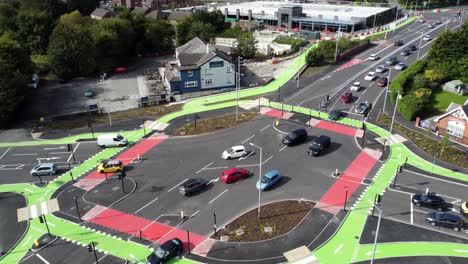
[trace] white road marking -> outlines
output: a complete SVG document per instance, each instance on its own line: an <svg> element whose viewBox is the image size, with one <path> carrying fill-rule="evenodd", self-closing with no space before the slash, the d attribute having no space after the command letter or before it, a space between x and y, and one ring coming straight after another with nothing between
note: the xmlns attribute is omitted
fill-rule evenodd
<svg viewBox="0 0 468 264"><path fill-rule="evenodd" d="M39 161L44 160L50 161L51 160L61 159L61 157L50 157L46 158L35 158Z"/></svg>
<svg viewBox="0 0 468 264"><path fill-rule="evenodd" d="M219 180L219 178L217 178L210 180L207 184L207 185L213 183L214 182L218 182Z"/></svg>
<svg viewBox="0 0 468 264"><path fill-rule="evenodd" d="M27 188L24 188L24 190L29 192L32 193L33 193L33 191Z"/></svg>
<svg viewBox="0 0 468 264"><path fill-rule="evenodd" d="M178 187L180 185L188 179L185 179L182 181L181 182L170 189L167 191L170 192L174 189Z"/></svg>
<svg viewBox="0 0 468 264"><path fill-rule="evenodd" d="M413 212L413 203L410 197L410 209L411 207L410 222L412 226L413 224L413 219L414 221Z"/></svg>
<svg viewBox="0 0 468 264"><path fill-rule="evenodd" d="M265 160L262 164L262 165L269 161L269 160L273 158L273 155L271 156ZM257 165L258 167L258 164Z"/></svg>
<svg viewBox="0 0 468 264"><path fill-rule="evenodd" d="M270 124L266 126L259 131L261 132L268 128L268 126L269 128L271 124Z"/></svg>
<svg viewBox="0 0 468 264"><path fill-rule="evenodd" d="M200 210L198 210L189 217L191 218L193 217L200 212Z"/></svg>
<svg viewBox="0 0 468 264"><path fill-rule="evenodd" d="M66 147L65 146L61 146L61 147L45 148L42 149L46 150L54 150L65 149Z"/></svg>
<svg viewBox="0 0 468 264"><path fill-rule="evenodd" d="M370 251L366 252L366 255L369 256L373 254L373 251ZM382 252L377 250L375 252L376 254Z"/></svg>
<svg viewBox="0 0 468 264"><path fill-rule="evenodd" d="M234 166L238 168L241 167L251 167L258 166L258 164L248 164L246 165L240 165Z"/></svg>
<svg viewBox="0 0 468 264"><path fill-rule="evenodd" d="M24 165L25 164L9 164L7 165L0 165L0 170L18 170L23 169Z"/></svg>
<svg viewBox="0 0 468 264"><path fill-rule="evenodd" d="M242 140L242 144L243 144L255 136L255 134L251 136L243 141Z"/></svg>
<svg viewBox="0 0 468 264"><path fill-rule="evenodd" d="M134 214L138 213L139 212L148 206L152 203L158 200L159 198L160 197L156 197L156 198L149 202L145 205L134 212Z"/></svg>
<svg viewBox="0 0 468 264"><path fill-rule="evenodd" d="M284 147L279 150L279 152L280 152L289 146L285 145Z"/></svg>
<svg viewBox="0 0 468 264"><path fill-rule="evenodd" d="M1 160L7 153L8 152L12 149L10 148L8 148L0 157Z"/></svg>
<svg viewBox="0 0 468 264"><path fill-rule="evenodd" d="M344 245L345 244L341 244L334 250L334 254L336 254L341 250Z"/></svg>
<svg viewBox="0 0 468 264"><path fill-rule="evenodd" d="M462 186L468 188L468 185L466 184L455 182L448 180L438 178L431 176L426 175L421 173L410 171L407 172L411 173L424 177L429 178L435 180L446 182L448 183L457 185ZM422 165L424 164L419 164Z"/></svg>
<svg viewBox="0 0 468 264"><path fill-rule="evenodd" d="M205 170L220 169L224 169L229 167L226 166L223 166L219 167L213 167L205 168Z"/></svg>
<svg viewBox="0 0 468 264"><path fill-rule="evenodd" d="M468 250L456 249L455 249L452 251L459 253L468 253Z"/></svg>
<svg viewBox="0 0 468 264"><path fill-rule="evenodd" d="M67 154L70 152L51 152L48 154L54 155Z"/></svg>
<svg viewBox="0 0 468 264"><path fill-rule="evenodd" d="M248 155L244 157L240 157L239 160L239 161L242 160L246 159L254 153L256 152L254 151L250 151Z"/></svg>
<svg viewBox="0 0 468 264"><path fill-rule="evenodd" d="M323 81L324 80L332 77L333 76L330 75L326 76L320 79L321 80Z"/></svg>
<svg viewBox="0 0 468 264"><path fill-rule="evenodd" d="M196 174L200 173L202 171L206 168L213 164L215 162L212 162L210 163L195 173Z"/></svg>
<svg viewBox="0 0 468 264"><path fill-rule="evenodd" d="M72 152L67 160L67 163L69 163L71 158L72 158L78 147L79 147L80 143L78 143L72 151Z"/></svg>
<svg viewBox="0 0 468 264"><path fill-rule="evenodd" d="M37 153L26 153L22 154L12 154L12 156L34 156L39 154Z"/></svg>
<svg viewBox="0 0 468 264"><path fill-rule="evenodd" d="M227 189L224 191L209 202L209 204L210 204L222 195L229 190Z"/></svg>
<svg viewBox="0 0 468 264"><path fill-rule="evenodd" d="M24 242L22 246L24 247L25 246L28 244L29 244L29 242L31 239L31 235L29 236L28 237L25 242Z"/></svg>

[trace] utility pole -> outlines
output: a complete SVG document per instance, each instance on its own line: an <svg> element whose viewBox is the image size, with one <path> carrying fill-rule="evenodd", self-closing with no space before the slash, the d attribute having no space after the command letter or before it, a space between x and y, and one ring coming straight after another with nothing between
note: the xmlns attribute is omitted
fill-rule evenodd
<svg viewBox="0 0 468 264"><path fill-rule="evenodd" d="M374 16L373 27L373 31L375 28L375 26L377 14L375 14ZM372 34L371 40L372 42L374 38L374 34Z"/></svg>
<svg viewBox="0 0 468 264"><path fill-rule="evenodd" d="M341 24L339 24L339 27L337 33L336 43L335 56L335 63L337 62L338 48L339 41L341 28Z"/></svg>
<svg viewBox="0 0 468 264"><path fill-rule="evenodd" d="M399 90L397 93L397 97L395 106L394 111L392 116L392 120L390 128L390 134L392 133L393 123L394 123L394 119L396 112L400 95Z"/></svg>
<svg viewBox="0 0 468 264"><path fill-rule="evenodd" d="M239 99L240 81L240 56L238 56L238 70L237 74L236 91L236 123L238 120L238 111Z"/></svg>
<svg viewBox="0 0 468 264"><path fill-rule="evenodd" d="M420 56L420 51L422 46L423 32L421 34L420 41L418 49L417 57L418 61Z"/></svg>
<svg viewBox="0 0 468 264"><path fill-rule="evenodd" d="M385 113L385 109L387 97L389 85L390 81L391 69L390 67L389 71L386 88L385 92L384 103L382 112Z"/></svg>

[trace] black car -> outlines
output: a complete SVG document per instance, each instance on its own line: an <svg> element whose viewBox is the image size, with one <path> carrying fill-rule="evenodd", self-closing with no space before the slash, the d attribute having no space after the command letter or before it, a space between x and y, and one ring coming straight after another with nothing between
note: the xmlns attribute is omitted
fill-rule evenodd
<svg viewBox="0 0 468 264"><path fill-rule="evenodd" d="M398 40L394 42L394 46L402 46L404 44L402 40Z"/></svg>
<svg viewBox="0 0 468 264"><path fill-rule="evenodd" d="M188 196L192 195L194 193L207 187L208 181L204 179L200 178L192 178L194 179L189 179L182 183L179 187L179 192L181 195Z"/></svg>
<svg viewBox="0 0 468 264"><path fill-rule="evenodd" d="M319 156L321 152L327 148L330 144L330 137L323 135L321 135L311 143L307 151L308 154L312 156Z"/></svg>
<svg viewBox="0 0 468 264"><path fill-rule="evenodd" d="M450 228L456 231L458 231L462 229L464 225L464 222L459 216L444 212L431 212L426 215L426 219L431 225L436 226L440 226Z"/></svg>
<svg viewBox="0 0 468 264"><path fill-rule="evenodd" d="M446 203L444 199L434 194L417 194L412 196L412 203L418 206L423 206L428 207L437 208L437 210L442 211L446 209Z"/></svg>
<svg viewBox="0 0 468 264"><path fill-rule="evenodd" d="M329 114L329 118L330 120L334 120L334 121L339 119L342 115L343 113L341 111L337 110L332 110Z"/></svg>
<svg viewBox="0 0 468 264"><path fill-rule="evenodd" d="M308 135L306 130L302 128L301 128L293 131L286 136L282 139L282 143L289 146L295 145L303 142L307 139Z"/></svg>
<svg viewBox="0 0 468 264"><path fill-rule="evenodd" d="M181 240L177 238L174 238L164 243L158 248L150 255L147 257L146 262L148 264L161 264L167 261L171 258L176 256L182 253L183 249L183 245Z"/></svg>
<svg viewBox="0 0 468 264"><path fill-rule="evenodd" d="M403 49L400 53L400 55L405 56L411 55L410 54L410 50L407 48Z"/></svg>
<svg viewBox="0 0 468 264"><path fill-rule="evenodd" d="M409 45L408 48L410 51L416 51L417 49L418 48L414 45Z"/></svg>

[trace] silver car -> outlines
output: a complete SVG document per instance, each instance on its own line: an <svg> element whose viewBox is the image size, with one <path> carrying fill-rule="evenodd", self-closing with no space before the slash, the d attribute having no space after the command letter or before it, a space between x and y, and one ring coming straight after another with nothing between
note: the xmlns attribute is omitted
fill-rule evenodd
<svg viewBox="0 0 468 264"><path fill-rule="evenodd" d="M32 176L55 175L57 171L57 167L55 163L42 163L33 168L30 172Z"/></svg>

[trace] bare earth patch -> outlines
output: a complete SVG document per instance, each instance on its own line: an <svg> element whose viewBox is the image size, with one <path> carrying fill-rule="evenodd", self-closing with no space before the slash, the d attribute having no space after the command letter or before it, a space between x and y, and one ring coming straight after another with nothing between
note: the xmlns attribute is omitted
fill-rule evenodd
<svg viewBox="0 0 468 264"><path fill-rule="evenodd" d="M251 242L274 238L284 234L295 228L310 211L315 205L315 203L308 201L301 201L290 200L286 201L275 202L261 207L261 219L258 218L258 208L253 209L228 224L225 228L218 231L211 238L233 242Z"/></svg>

